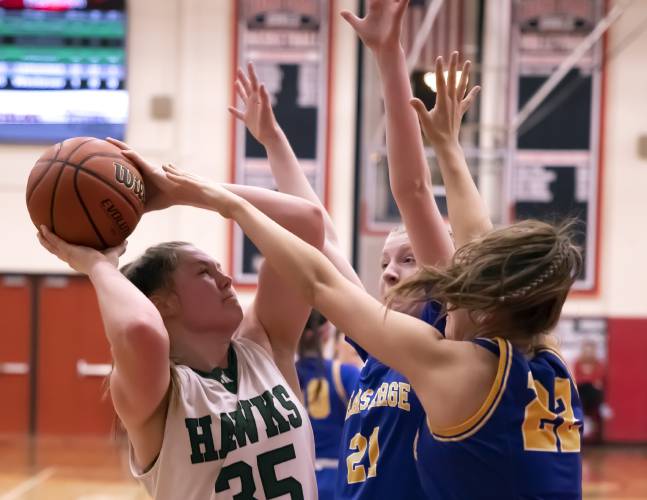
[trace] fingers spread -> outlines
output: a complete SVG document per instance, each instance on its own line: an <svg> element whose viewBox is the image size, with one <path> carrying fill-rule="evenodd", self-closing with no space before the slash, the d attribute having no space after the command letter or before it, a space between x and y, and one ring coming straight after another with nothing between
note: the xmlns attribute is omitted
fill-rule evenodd
<svg viewBox="0 0 647 500"><path fill-rule="evenodd" d="M444 76L444 69L443 60L441 56L436 59L435 66L436 85L437 93L437 101L442 99L442 98L446 93L446 84Z"/></svg>
<svg viewBox="0 0 647 500"><path fill-rule="evenodd" d="M424 116L427 112L426 108L424 104L420 99L416 98L409 100L410 104L411 105L419 116Z"/></svg>
<svg viewBox="0 0 647 500"><path fill-rule="evenodd" d="M458 52L455 51L451 54L450 59L449 69L447 81L447 93L449 97L453 99L456 95L456 73L458 61Z"/></svg>
<svg viewBox="0 0 647 500"><path fill-rule="evenodd" d="M251 85L252 91L256 91L258 88L258 81L253 64L250 61L248 64L248 72Z"/></svg>
<svg viewBox="0 0 647 500"><path fill-rule="evenodd" d="M237 118L243 121L244 121L245 117L245 114L241 111L231 106L229 106L228 109L229 112Z"/></svg>
<svg viewBox="0 0 647 500"><path fill-rule="evenodd" d="M51 231L50 231L48 227L44 225L40 225L40 232L45 240L54 247L58 247L56 246L63 241L60 238Z"/></svg>
<svg viewBox="0 0 647 500"><path fill-rule="evenodd" d="M115 139L111 137L106 137L106 141L114 145L123 150L132 149L125 142Z"/></svg>
<svg viewBox="0 0 647 500"><path fill-rule="evenodd" d="M145 173L151 173L155 171L155 167L150 164L145 160L136 152L132 150L125 150L121 153L129 160L141 171Z"/></svg>
<svg viewBox="0 0 647 500"><path fill-rule="evenodd" d="M105 255L115 254L118 258L119 257L125 253L127 247L128 241L124 240L122 243L114 247L108 249L102 252Z"/></svg>
<svg viewBox="0 0 647 500"><path fill-rule="evenodd" d="M37 232L37 237L41 245L49 252L55 255L56 254L54 249L52 245L48 242L40 232Z"/></svg>
<svg viewBox="0 0 647 500"><path fill-rule="evenodd" d="M340 13L343 19L350 24L352 28L356 31L358 31L359 25L361 21L361 19L356 16L352 13L349 11L345 10Z"/></svg>
<svg viewBox="0 0 647 500"><path fill-rule="evenodd" d="M458 99L464 99L466 91L471 67L471 61L467 60L464 64L463 67L460 80L457 88L456 93Z"/></svg>
<svg viewBox="0 0 647 500"><path fill-rule="evenodd" d="M469 110L480 90L480 86L474 86L470 91L466 97L461 103L461 113L463 114Z"/></svg>
<svg viewBox="0 0 647 500"><path fill-rule="evenodd" d="M249 81L247 77L240 67L237 72L237 77L238 77L237 81L240 81L242 85L243 86L247 96L252 93L251 83Z"/></svg>
<svg viewBox="0 0 647 500"><path fill-rule="evenodd" d="M240 97L245 105L246 104L247 104L249 96L249 95L245 88L240 79L238 79L235 83L235 88L236 92Z"/></svg>
<svg viewBox="0 0 647 500"><path fill-rule="evenodd" d="M397 0L396 3L397 5L395 13L396 15L396 21L398 21L398 23L406 11L409 3L409 0Z"/></svg>
<svg viewBox="0 0 647 500"><path fill-rule="evenodd" d="M261 104L262 102L263 106L266 106L270 104L270 102L269 95L264 84L261 84L260 89Z"/></svg>

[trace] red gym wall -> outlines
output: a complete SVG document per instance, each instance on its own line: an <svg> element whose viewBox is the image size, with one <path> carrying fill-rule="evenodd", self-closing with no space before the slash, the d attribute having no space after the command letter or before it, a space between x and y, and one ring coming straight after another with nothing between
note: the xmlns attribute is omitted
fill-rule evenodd
<svg viewBox="0 0 647 500"><path fill-rule="evenodd" d="M608 323L608 362L605 399L613 413L612 417L606 421L604 434L605 440L612 442L647 442L647 319L635 319L609 318Z"/></svg>
<svg viewBox="0 0 647 500"><path fill-rule="evenodd" d="M80 277L0 277L0 326L3 338L0 350L0 393L2 400L0 415L0 433L9 434L29 433L30 419L34 421L35 433L41 435L109 435L112 431L114 415L109 397L104 397L104 373L110 364L110 349L104 334L96 297L88 280ZM34 346L31 341L32 324L37 325L37 351L35 367L31 362ZM33 401L30 391L32 385L34 389Z"/></svg>
<svg viewBox="0 0 647 500"><path fill-rule="evenodd" d="M94 372L102 372L110 362L109 346L105 338L95 295L88 280L80 277L49 277L5 276L0 278L0 329L2 336L0 351L0 394L2 401L0 416L0 433L22 434L29 432L30 418L34 419L36 433L42 435L108 435L112 432L113 412L109 399L104 397L103 375L79 372L79 361ZM614 415L605 422L605 439L610 442L647 442L647 319L610 318L608 322L608 365L605 398ZM33 407L35 414L31 416L29 367L32 354L32 312L37 325L38 349Z"/></svg>
<svg viewBox="0 0 647 500"><path fill-rule="evenodd" d="M30 282L24 277L5 276L0 284L0 330L2 337L0 352L0 391L1 402L0 409L0 433L16 433L20 434L28 432L29 426L29 378L28 369L30 361L31 303L31 291Z"/></svg>

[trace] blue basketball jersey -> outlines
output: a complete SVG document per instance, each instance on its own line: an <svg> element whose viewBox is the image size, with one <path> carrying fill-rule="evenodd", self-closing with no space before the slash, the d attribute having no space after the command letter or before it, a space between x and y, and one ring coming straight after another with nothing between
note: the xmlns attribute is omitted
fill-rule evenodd
<svg viewBox="0 0 647 500"><path fill-rule="evenodd" d="M315 441L315 469L320 500L333 499L338 465L339 450L347 403L352 392L358 384L360 370L355 366L325 359L306 357L299 360L296 364L300 387L304 394L304 404L309 414Z"/></svg>
<svg viewBox="0 0 647 500"><path fill-rule="evenodd" d="M477 339L473 341L494 353L499 359L497 375L487 398L476 414L462 424L449 429L430 429L426 419L421 425L416 447L418 473L427 499L517 499L568 500L581 498L581 462L580 449L583 413L577 389L565 363L557 352L548 348L539 350L530 361L506 340Z"/></svg>
<svg viewBox="0 0 647 500"><path fill-rule="evenodd" d="M394 499L399 498L413 499L422 498L424 494L415 468L414 453L414 437L424 417L424 411L408 380L404 376L370 356L361 347L350 341L366 363L361 372L359 384L352 393L346 412L346 421L343 429L335 499ZM444 319L437 321L440 311L438 304L429 302L423 310L420 318L444 331Z"/></svg>

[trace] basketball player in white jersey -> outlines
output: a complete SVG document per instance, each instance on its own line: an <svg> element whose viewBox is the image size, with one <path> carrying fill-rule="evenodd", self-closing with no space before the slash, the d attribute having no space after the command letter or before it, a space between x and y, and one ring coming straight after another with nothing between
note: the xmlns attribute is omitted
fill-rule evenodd
<svg viewBox="0 0 647 500"><path fill-rule="evenodd" d="M120 272L116 264L126 245L101 253L91 248L69 245L42 226L39 238L43 246L77 271L87 275L95 288L107 337L112 349L114 368L110 376L110 391L114 407L129 436L131 470L155 499L311 499L317 496L314 468L314 444L308 416L298 398L299 388L294 363L298 339L311 308L268 266L261 267L257 297L244 315L231 282L216 260L188 243L174 242L154 246ZM320 209L307 201L270 191L242 186L230 186L233 192L243 196L281 224L317 248L323 245L323 221ZM144 174L148 193L148 210L164 208L174 204L193 204L165 175L119 143Z"/></svg>

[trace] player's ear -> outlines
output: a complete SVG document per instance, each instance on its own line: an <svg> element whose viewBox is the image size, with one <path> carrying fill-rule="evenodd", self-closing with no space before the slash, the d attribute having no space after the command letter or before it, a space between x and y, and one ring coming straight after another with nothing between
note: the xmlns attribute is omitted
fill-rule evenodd
<svg viewBox="0 0 647 500"><path fill-rule="evenodd" d="M168 291L159 291L150 296L150 299L158 310L163 319L166 319L174 316L178 314L180 310L180 306L177 295L175 293Z"/></svg>

